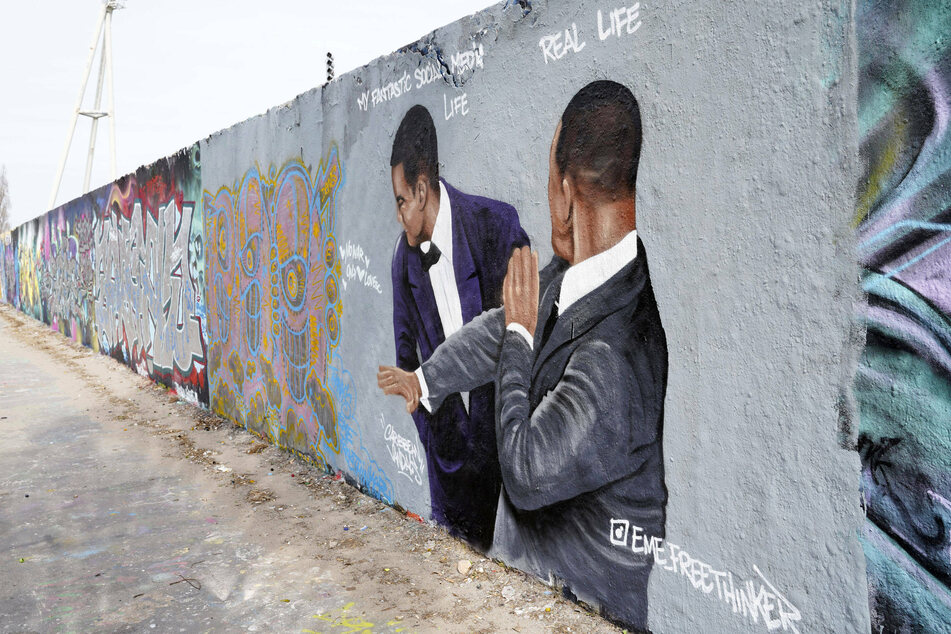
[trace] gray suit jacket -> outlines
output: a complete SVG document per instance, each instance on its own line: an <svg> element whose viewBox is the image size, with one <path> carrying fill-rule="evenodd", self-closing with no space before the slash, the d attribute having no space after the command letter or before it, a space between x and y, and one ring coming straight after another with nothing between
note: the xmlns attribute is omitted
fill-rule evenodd
<svg viewBox="0 0 951 634"><path fill-rule="evenodd" d="M645 250L639 241L637 258L620 272L559 316L547 341L541 341L543 326L559 294L564 267L546 266L534 350L518 334L505 332L503 309L484 313L443 344L422 368L432 397L478 384L494 372L497 377L497 438L503 483L492 554L540 576L564 583L568 594L598 605L606 615L641 629L647 626L647 587L651 558L634 554L628 533L625 548L611 540L612 519L625 520L652 536L663 537L667 494L663 475L662 432L667 373L666 339L650 284Z"/></svg>

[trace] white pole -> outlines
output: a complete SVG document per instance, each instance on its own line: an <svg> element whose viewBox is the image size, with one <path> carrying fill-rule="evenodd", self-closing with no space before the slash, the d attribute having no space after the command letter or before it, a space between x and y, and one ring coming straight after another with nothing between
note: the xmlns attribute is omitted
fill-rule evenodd
<svg viewBox="0 0 951 634"><path fill-rule="evenodd" d="M106 7L104 6L97 19L94 37L87 60L81 87L69 128L68 134L61 161L55 179L49 203L49 209L53 208L59 189L75 128L90 73L93 60L100 36L106 11Z"/></svg>
<svg viewBox="0 0 951 634"><path fill-rule="evenodd" d="M104 50L100 57L100 65L94 107L96 114L93 114L92 119L89 146L83 188L82 193L89 192L97 132L99 116L104 79L106 64L106 56ZM108 33L108 18L107 16L106 28Z"/></svg>
<svg viewBox="0 0 951 634"><path fill-rule="evenodd" d="M107 60L108 91L109 95L109 106L108 115L110 119L111 173L112 180L117 179L116 136L116 128L113 74L111 29L114 4L111 1L107 6L104 50Z"/></svg>

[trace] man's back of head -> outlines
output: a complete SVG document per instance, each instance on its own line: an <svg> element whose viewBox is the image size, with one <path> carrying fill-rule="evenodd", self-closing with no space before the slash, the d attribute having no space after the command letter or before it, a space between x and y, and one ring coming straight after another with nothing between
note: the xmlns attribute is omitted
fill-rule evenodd
<svg viewBox="0 0 951 634"><path fill-rule="evenodd" d="M579 186L579 194L594 203L615 201L633 196L641 148L642 130L638 103L629 89L615 81L601 80L587 84L571 99L561 118L561 129L556 148L555 160L562 177L571 176Z"/></svg>

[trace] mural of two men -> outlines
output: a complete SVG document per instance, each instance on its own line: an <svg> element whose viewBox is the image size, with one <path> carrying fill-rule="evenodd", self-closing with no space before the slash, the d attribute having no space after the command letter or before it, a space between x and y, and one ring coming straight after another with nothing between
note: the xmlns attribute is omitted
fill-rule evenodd
<svg viewBox="0 0 951 634"><path fill-rule="evenodd" d="M381 367L377 380L385 393L404 396L409 411L440 411L466 390L494 390L495 409L490 420L469 418L470 429L439 430L448 436L475 437L474 427L483 425L482 438L492 437L502 480L490 553L508 563L563 584L566 593L600 606L605 615L642 630L647 627L647 585L653 559L611 542L610 520L621 517L642 528L647 535L663 537L667 494L663 474L662 433L667 374L666 339L651 286L645 249L636 232L635 184L641 144L641 124L638 104L628 88L614 82L597 80L574 95L557 124L550 149L548 190L553 258L539 273L537 254L517 242L496 265L508 260L502 286L504 305L464 319L465 324L433 348L417 340L423 358L407 365L398 353L398 368ZM394 323L408 293L396 288L406 281L396 273L416 245L404 234L394 258ZM481 475L461 484L469 495L484 486ZM419 418L415 420L428 455L441 450L427 440ZM394 166L394 192L401 206ZM401 330L396 328L398 350Z"/></svg>

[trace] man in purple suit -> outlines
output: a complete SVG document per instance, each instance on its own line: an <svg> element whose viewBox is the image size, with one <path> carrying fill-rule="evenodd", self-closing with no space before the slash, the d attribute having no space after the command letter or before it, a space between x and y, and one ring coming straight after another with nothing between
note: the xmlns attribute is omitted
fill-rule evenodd
<svg viewBox="0 0 951 634"><path fill-rule="evenodd" d="M429 409L424 378L418 369L442 342L483 311L500 306L502 285L513 248L530 245L513 206L496 200L464 194L439 178L436 130L427 108L417 104L406 113L395 135L390 163L398 220L403 229L392 260L393 313L397 366L405 371L417 371L422 390L421 406L412 415L427 456L433 519L484 551L491 545L501 480L496 441L494 387L489 383L446 399L434 411Z"/></svg>

